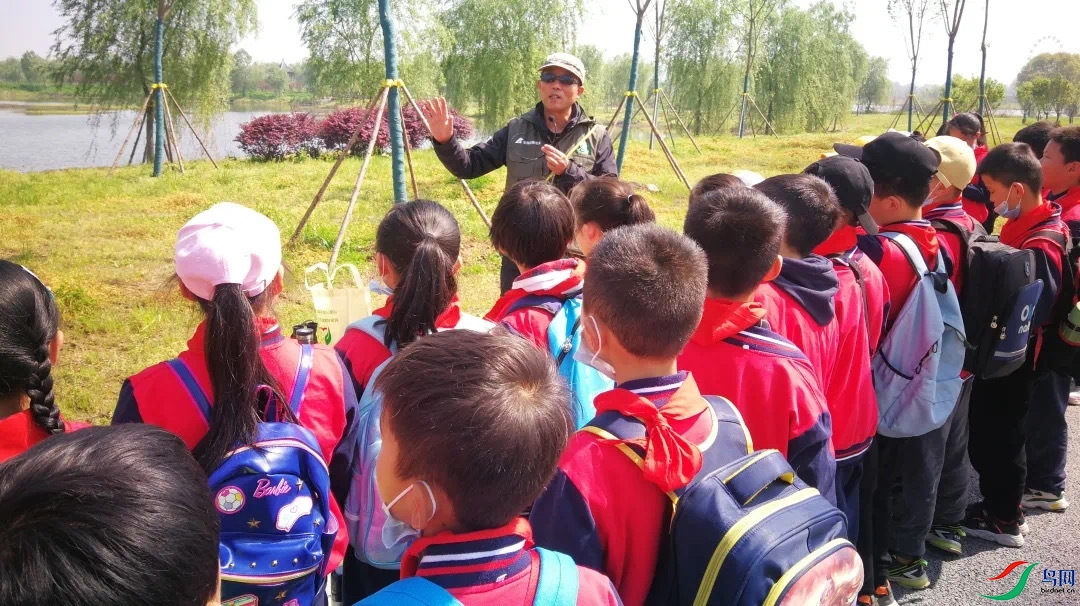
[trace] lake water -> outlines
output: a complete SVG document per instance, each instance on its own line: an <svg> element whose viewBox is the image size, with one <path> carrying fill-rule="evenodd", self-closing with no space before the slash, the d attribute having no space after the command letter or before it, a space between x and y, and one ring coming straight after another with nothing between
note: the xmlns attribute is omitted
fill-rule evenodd
<svg viewBox="0 0 1080 606"><path fill-rule="evenodd" d="M24 113L16 108L0 107L0 168L24 172L71 168L110 166L135 118L135 111L107 112L96 115L77 114L67 115L33 115ZM234 140L242 123L271 112L265 111L230 111L216 117L209 132L200 128L199 134L216 159L232 156L240 157L244 155ZM182 120L177 132L184 161L206 158ZM121 165L126 165L131 149L130 141L121 160ZM140 160L144 144L141 139L135 161Z"/></svg>

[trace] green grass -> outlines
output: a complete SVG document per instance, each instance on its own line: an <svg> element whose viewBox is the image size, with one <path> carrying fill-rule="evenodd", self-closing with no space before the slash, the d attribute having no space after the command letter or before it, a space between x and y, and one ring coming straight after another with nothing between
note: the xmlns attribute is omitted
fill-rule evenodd
<svg viewBox="0 0 1080 606"><path fill-rule="evenodd" d="M161 179L150 178L148 167L122 168L107 180L105 169L82 169L23 174L0 170L0 204L4 217L0 256L29 266L53 289L62 313L66 341L56 373L58 402L69 418L107 423L123 379L149 365L172 357L181 350L200 319L196 308L181 299L172 278L172 254L176 231L186 220L215 202L229 200L252 206L278 223L286 240L330 169L330 158L278 163L226 160L217 171L206 161L188 162L186 175L171 170ZM683 136L676 139L676 155L691 182L712 173L748 168L768 175L798 171L830 149L833 142L882 131L892 118L873 114L850 119L846 130L838 133L739 139L730 136L700 138L702 152L699 156ZM414 153L420 195L445 204L460 221L464 237L460 290L464 309L477 314L485 313L498 296L498 256L488 244L485 227L457 185L430 151ZM304 267L327 260L359 168L359 158L347 159L297 244L284 250L291 277L275 308L284 326L289 326L312 317L302 278ZM374 232L391 199L389 158L376 156L372 162L343 248L342 261L354 263L371 276ZM635 183L658 185L659 193L646 194L663 224L681 227L688 191L675 177L659 148L651 152L644 143L633 143L628 151L623 178ZM504 176L501 170L470 183L489 215L501 193ZM1003 135L1010 139L1020 119L1002 121Z"/></svg>

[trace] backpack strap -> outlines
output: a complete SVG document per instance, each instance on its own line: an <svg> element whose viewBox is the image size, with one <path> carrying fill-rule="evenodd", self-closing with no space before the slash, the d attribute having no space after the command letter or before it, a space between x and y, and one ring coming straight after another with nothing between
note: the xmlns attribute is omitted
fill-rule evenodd
<svg viewBox="0 0 1080 606"><path fill-rule="evenodd" d="M1071 248L1071 238L1066 238L1065 234L1055 230L1044 229L1033 232L1029 237L1025 239L1025 242L1035 239L1040 239L1049 240L1058 245L1065 254L1069 253Z"/></svg>
<svg viewBox="0 0 1080 606"><path fill-rule="evenodd" d="M869 336L871 332L870 318L867 291L863 278L862 272L854 258L857 249L854 249L834 258L834 261L842 264L850 269L861 292L861 297L864 314L864 319L867 329L867 335Z"/></svg>
<svg viewBox="0 0 1080 606"><path fill-rule="evenodd" d="M551 313L552 315L557 314L562 307L564 299L553 295L526 295L511 304L507 311L509 313L525 308L530 307L540 309Z"/></svg>
<svg viewBox="0 0 1080 606"><path fill-rule="evenodd" d="M640 446L625 441L645 437L646 431L643 423L635 418L621 414L616 411L608 411L598 415L580 430L593 434L602 439L610 441L639 468L644 469L645 450ZM678 502L679 497L676 491L666 493L673 504Z"/></svg>
<svg viewBox="0 0 1080 606"><path fill-rule="evenodd" d="M205 393L193 375L190 369L185 362L179 358L176 358L165 362L175 373L180 380L182 385L191 397L202 416L208 425L211 423L211 405Z"/></svg>
<svg viewBox="0 0 1080 606"><path fill-rule="evenodd" d="M563 553L536 547L540 560L539 582L536 589L534 601L535 606L574 606L578 603L579 573L576 565L571 557Z"/></svg>
<svg viewBox="0 0 1080 606"><path fill-rule="evenodd" d="M346 330L351 329L359 330L376 340L381 344L385 344L386 328L387 328L386 319L376 315L371 315L349 324ZM391 342L389 349L393 356L397 353L398 347L396 342Z"/></svg>
<svg viewBox="0 0 1080 606"><path fill-rule="evenodd" d="M731 401L726 398L718 396L703 396L706 401L712 406L718 430L720 423L727 421L736 422L744 433L747 450L746 454L751 454L754 450L752 438L741 414Z"/></svg>
<svg viewBox="0 0 1080 606"><path fill-rule="evenodd" d="M291 410L298 418L299 416L304 394L309 380L313 363L313 358L314 346L311 344L303 344L301 347L301 354L299 359L297 371L289 404Z"/></svg>
<svg viewBox="0 0 1080 606"><path fill-rule="evenodd" d="M556 358L556 368L561 368L562 364L572 349L574 337L576 336L581 328L581 316L579 316L572 326L568 335L562 344Z"/></svg>
<svg viewBox="0 0 1080 606"><path fill-rule="evenodd" d="M907 259L915 273L920 278L930 271L920 251L910 236L897 232L883 232L878 234L885 237L897 245Z"/></svg>
<svg viewBox="0 0 1080 606"><path fill-rule="evenodd" d="M437 584L422 577L415 576L396 581L378 592L358 602L355 606L461 606L462 603L446 590Z"/></svg>

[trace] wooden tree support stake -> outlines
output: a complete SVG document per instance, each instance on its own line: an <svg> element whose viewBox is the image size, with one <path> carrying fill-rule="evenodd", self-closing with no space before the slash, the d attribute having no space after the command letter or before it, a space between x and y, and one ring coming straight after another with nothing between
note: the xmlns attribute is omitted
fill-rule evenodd
<svg viewBox="0 0 1080 606"><path fill-rule="evenodd" d="M203 151L216 169L220 169L214 158L207 148L199 134L186 115L184 111L171 92L167 87L164 90L169 99L172 101L181 117L190 130ZM168 106L166 102L166 107Z"/></svg>
<svg viewBox="0 0 1080 606"><path fill-rule="evenodd" d="M185 174L185 169L182 154L180 149L175 127L168 102L164 104L165 118L166 119L165 126L166 134L169 140L179 167L181 174Z"/></svg>
<svg viewBox="0 0 1080 606"><path fill-rule="evenodd" d="M418 189L416 181L415 173L412 161L411 148L408 136L408 133L404 133L404 150L413 192L413 196L414 200L419 199ZM405 124L404 109L404 105L399 103L399 113L401 124Z"/></svg>
<svg viewBox="0 0 1080 606"><path fill-rule="evenodd" d="M107 179L113 172L117 166L122 156L123 152L136 128L138 128L140 123L140 117L145 121L145 113L151 97L154 95L152 91L146 98L139 113L133 121L132 126L124 140L119 151L106 176Z"/></svg>
<svg viewBox="0 0 1080 606"><path fill-rule="evenodd" d="M681 126L684 132L690 140L699 154L702 153L700 148L693 137L677 111L663 89L661 89L660 93L662 101L666 102L679 125Z"/></svg>
<svg viewBox="0 0 1080 606"><path fill-rule="evenodd" d="M650 127L656 136L661 148L664 152L675 173L684 184L688 190L692 189L687 178L679 166L676 160L667 146L647 110L643 110L643 114L648 122Z"/></svg>

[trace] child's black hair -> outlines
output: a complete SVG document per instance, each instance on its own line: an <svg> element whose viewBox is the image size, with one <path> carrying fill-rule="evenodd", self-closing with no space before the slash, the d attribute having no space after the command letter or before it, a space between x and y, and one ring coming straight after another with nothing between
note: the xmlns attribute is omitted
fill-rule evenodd
<svg viewBox="0 0 1080 606"><path fill-rule="evenodd" d="M656 224L643 224L618 228L607 233L591 254L583 295L583 307L610 330L629 353L640 358L666 359L678 356L695 331L701 319L706 292L707 263L704 252L691 239Z"/></svg>
<svg viewBox="0 0 1080 606"><path fill-rule="evenodd" d="M724 173L719 173L705 176L695 184L689 196L688 206L692 206L699 200L707 194L714 191L731 188L745 188L746 184L738 177L732 174Z"/></svg>
<svg viewBox="0 0 1080 606"><path fill-rule="evenodd" d="M459 257L461 237L459 226L452 214L438 203L426 200L418 200L410 203L395 205L380 222L376 235L376 251L384 255L397 272L399 280L394 289L392 311L387 320L385 344L388 348L395 341L402 348L422 336L436 331L436 320L450 305L458 289L453 269Z"/></svg>
<svg viewBox="0 0 1080 606"><path fill-rule="evenodd" d="M490 238L493 246L514 262L529 269L562 258L574 236L575 224L574 211L568 199L555 186L543 181L527 180L514 185L503 194L491 218Z"/></svg>
<svg viewBox="0 0 1080 606"><path fill-rule="evenodd" d="M139 423L116 426L89 428L50 438L0 465L0 604L32 606L71 605L126 606L136 604L157 604L165 606L204 606L217 597L219 570L219 517L207 492L207 478L180 438L160 428Z"/></svg>
<svg viewBox="0 0 1080 606"><path fill-rule="evenodd" d="M570 199L574 209L578 226L594 222L601 230L606 231L622 226L654 222L655 216L644 197L636 194L630 184L615 177L606 176L584 181L570 191Z"/></svg>
<svg viewBox="0 0 1080 606"><path fill-rule="evenodd" d="M684 233L699 244L705 253L708 261L708 285L710 290L725 299L748 294L763 280L777 260L787 220L786 213L779 205L757 190L743 187L710 192L689 208L684 223Z"/></svg>
<svg viewBox="0 0 1080 606"><path fill-rule="evenodd" d="M1047 121L1039 121L1023 128L1016 133L1013 138L1013 142L1028 144L1037 158L1041 159L1045 148L1051 137L1051 132L1056 128L1053 124Z"/></svg>
<svg viewBox="0 0 1080 606"><path fill-rule="evenodd" d="M64 433L65 427L54 398L50 345L57 335L60 321L60 314L52 294L38 278L22 266L5 260L0 260L0 398L24 393L30 398L30 412L35 423L51 434Z"/></svg>
<svg viewBox="0 0 1080 606"><path fill-rule="evenodd" d="M1080 126L1067 126L1054 129L1049 135L1049 140L1053 141L1059 145L1065 163L1080 162Z"/></svg>
<svg viewBox="0 0 1080 606"><path fill-rule="evenodd" d="M966 136L973 136L978 135L977 140L977 145L982 146L986 145L986 137L983 117L978 112L964 112L956 114L946 123L943 134L947 135L950 128L961 131Z"/></svg>
<svg viewBox="0 0 1080 606"><path fill-rule="evenodd" d="M916 179L909 174L895 177L888 177L880 180L874 179L874 196L880 198L891 196L896 196L902 199L911 209L921 208L930 193L932 177L928 177L924 180L920 178Z"/></svg>
<svg viewBox="0 0 1080 606"><path fill-rule="evenodd" d="M1002 184L1008 186L1014 183L1022 183L1031 191L1035 193L1041 192L1042 184L1042 173L1040 161L1029 146L1024 143L1004 143L991 150L978 165L977 172L980 176L989 177Z"/></svg>
<svg viewBox="0 0 1080 606"><path fill-rule="evenodd" d="M574 429L568 390L558 374L551 357L527 341L498 328L493 334L463 330L445 331L420 339L393 357L376 381L376 388L384 394L383 427L390 430L400 445L395 473L401 478L429 481L448 495L457 522L456 533L498 528L510 522L537 498L554 475L559 457Z"/></svg>
<svg viewBox="0 0 1080 606"><path fill-rule="evenodd" d="M841 217L841 208L833 190L826 182L818 177L804 174L789 174L770 177L754 187L777 203L786 211L787 217L785 236L786 243L803 257L809 256L817 246L830 237Z"/></svg>

